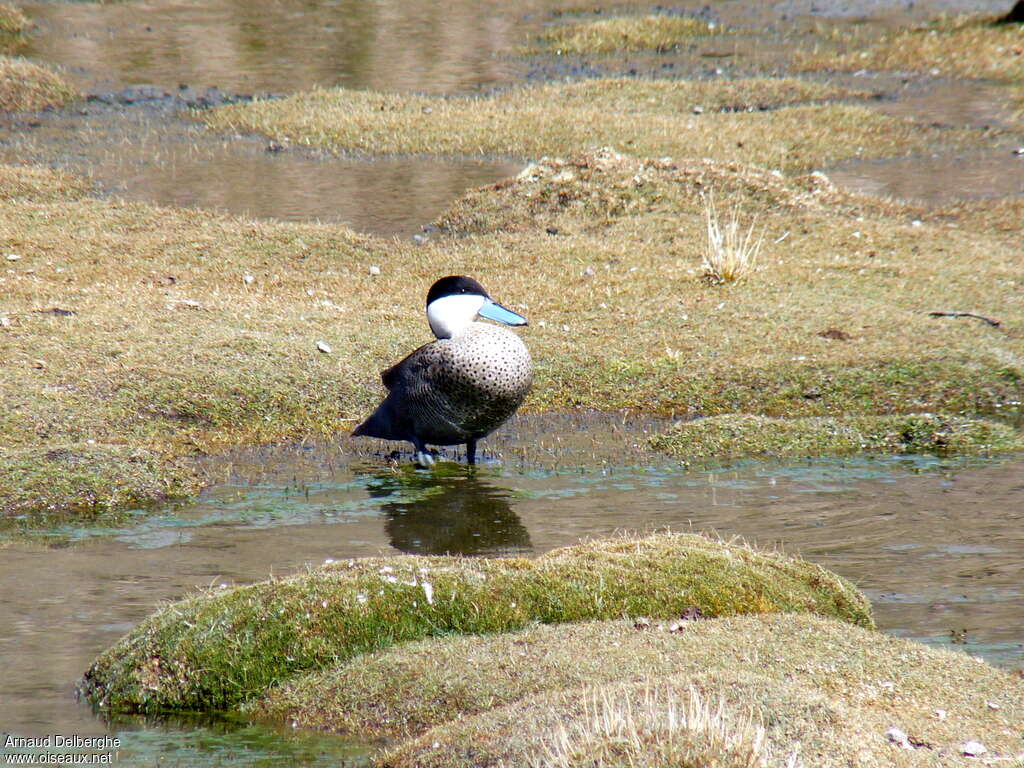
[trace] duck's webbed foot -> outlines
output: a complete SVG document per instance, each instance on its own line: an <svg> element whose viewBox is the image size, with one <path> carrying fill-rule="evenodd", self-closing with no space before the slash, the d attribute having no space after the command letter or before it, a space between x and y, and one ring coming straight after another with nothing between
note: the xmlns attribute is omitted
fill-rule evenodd
<svg viewBox="0 0 1024 768"><path fill-rule="evenodd" d="M415 452L414 460L418 467L426 469L431 468L435 463L434 458L429 451L423 450L419 450Z"/></svg>
<svg viewBox="0 0 1024 768"><path fill-rule="evenodd" d="M420 440L412 440L415 449L414 460L417 466L421 468L428 469L435 465L435 461L432 452L427 450L425 443Z"/></svg>

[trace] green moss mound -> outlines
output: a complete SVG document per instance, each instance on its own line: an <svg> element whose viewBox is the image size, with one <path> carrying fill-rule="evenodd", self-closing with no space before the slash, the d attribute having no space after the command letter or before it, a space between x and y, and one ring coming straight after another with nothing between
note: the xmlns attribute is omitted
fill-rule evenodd
<svg viewBox="0 0 1024 768"><path fill-rule="evenodd" d="M688 461L755 456L791 457L813 455L841 455L865 452L885 453L988 454L1024 449L1024 437L1010 426L989 420L927 414L886 416L777 418L743 414L726 414L675 425L667 432L650 438L651 447Z"/></svg>
<svg viewBox="0 0 1024 768"><path fill-rule="evenodd" d="M677 633L654 627L640 629L621 623L533 629L513 636L480 639L472 654L473 670L454 668L447 677L501 690L516 686L515 675L563 653L558 646L571 644L581 656L608 654L607 667L623 662L623 674L611 683L602 678L569 688L552 687L482 711L454 717L442 707L433 727L382 755L375 763L393 768L443 766L723 766L948 766L968 764L963 745L972 740L983 744L994 764L1014 764L1021 751L1020 721L1024 713L1024 681L964 654L939 650L815 616L777 615L689 622ZM650 674L631 676L638 669L629 658L634 649L648 661ZM427 697L435 691L430 662L423 656ZM892 727L906 734L906 748L887 735ZM679 667L658 660L656 648L669 655ZM385 686L380 697L391 704L391 691Z"/></svg>
<svg viewBox="0 0 1024 768"><path fill-rule="evenodd" d="M694 535L665 534L636 539L622 538L559 549L533 560L408 557L352 560L330 565L297 576L201 594L160 610L93 662L80 689L95 704L114 710L228 709L297 674L321 669L362 653L430 635L505 632L535 622L552 623L627 616L676 617L694 606L707 616L788 611L821 613L864 626L872 626L869 603L859 591L840 577L816 565Z"/></svg>

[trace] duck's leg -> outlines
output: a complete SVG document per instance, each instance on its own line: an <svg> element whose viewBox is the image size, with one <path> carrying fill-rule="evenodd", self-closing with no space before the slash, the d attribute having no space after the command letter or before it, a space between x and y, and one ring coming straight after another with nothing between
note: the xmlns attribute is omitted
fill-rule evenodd
<svg viewBox="0 0 1024 768"><path fill-rule="evenodd" d="M469 440L466 444L467 463L470 465L475 465L476 461L476 440Z"/></svg>
<svg viewBox="0 0 1024 768"><path fill-rule="evenodd" d="M425 443L417 437L411 440L415 449L415 455L414 460L417 466L426 469L432 467L435 463L433 456L427 451Z"/></svg>

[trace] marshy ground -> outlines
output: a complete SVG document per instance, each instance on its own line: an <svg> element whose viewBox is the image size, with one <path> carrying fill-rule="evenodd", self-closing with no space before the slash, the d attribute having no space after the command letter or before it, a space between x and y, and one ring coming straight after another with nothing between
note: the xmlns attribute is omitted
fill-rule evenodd
<svg viewBox="0 0 1024 768"><path fill-rule="evenodd" d="M233 449L290 440L336 439L372 407L380 394L376 372L424 340L422 292L438 274L472 273L499 299L532 320L523 333L538 366L527 415L594 409L664 417L663 430L635 450L659 451L697 466L731 457L831 455L863 451L991 454L1021 449L1024 391L1024 276L1020 264L1024 209L1021 197L934 205L859 195L835 185L819 170L851 161L958 152L1002 152L1009 167L1024 139L1019 115L988 124L917 121L879 111L885 79L978 78L1008 103L1020 105L1021 26L995 23L994 14L900 25L804 25L784 53L768 45L745 59L735 52L752 30L730 18L637 12L545 15L537 33L519 33L497 87L481 93L424 93L394 85L372 88L326 87L188 113L195 130L228 143L255 135L280 154L317 152L318 156L518 159L522 173L461 194L416 241L379 238L332 224L257 219L104 197L82 175L36 166L0 166L0 515L25 518L54 513L83 517L193 495L210 480L198 460ZM1012 678L970 661L811 619L748 619L743 628L706 620L698 632L751 632L761 655L778 632L863 640L856 652L914 660L913 675L934 676L912 693L914 749L895 753L909 765L955 763L961 744L985 732L989 749L1005 758L1023 750L1000 731L1014 721ZM436 764L485 759L569 765L596 755L613 765L609 734L573 734L556 756L535 744L496 744L508 722L579 718L580 706L638 707L646 691L610 677L592 691L563 694L579 680L499 696L501 708L446 727L447 710L414 715L428 736L382 759L401 766L436 741L447 745ZM709 668L698 698L709 702L727 688L785 722L836 723L832 697L849 703L872 685L875 699L848 722L872 722L870 760L855 751L865 737L847 727L821 765L856 759L894 765L882 722L905 685L878 670L847 684L816 680L795 693L769 677L739 680ZM79 90L55 69L9 56L0 59L0 107L3 111L80 108ZM735 216L763 242L757 261L739 281L710 281L704 268L705 210L711 196L722 216ZM746 764L757 727L741 728L737 697L727 701L736 742L711 739L725 765ZM969 676L999 711L966 701L943 703L935 679ZM691 684L661 672L656 695L693 704ZM161 661L177 652L160 649L141 661L143 690L156 691ZM306 699L258 705L317 727ZM15 12L4 49L16 55L32 32ZM974 731L928 721L930 711L959 709ZM631 643L637 629L611 623L597 630L605 642ZM263 689L242 696L178 701L174 706L235 706ZM533 651L551 641L540 628L522 640ZM770 759L785 760L781 737ZM256 655L277 647L251 641ZM481 628L457 622L444 632ZM306 641L324 637L311 623ZM715 62L742 62L726 73Z"/></svg>

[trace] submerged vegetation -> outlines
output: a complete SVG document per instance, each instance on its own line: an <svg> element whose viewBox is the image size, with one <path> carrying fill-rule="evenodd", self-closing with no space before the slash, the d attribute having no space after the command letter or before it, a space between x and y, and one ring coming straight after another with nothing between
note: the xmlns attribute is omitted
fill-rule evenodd
<svg viewBox="0 0 1024 768"><path fill-rule="evenodd" d="M510 632L533 622L551 623L633 616L672 618L692 609L707 617L782 611L815 612L872 628L869 603L859 591L840 577L814 564L691 535L667 534L638 539L623 538L555 550L534 560L410 556L343 561L292 577L202 594L169 606L150 617L93 663L83 683L83 692L97 705L113 710L217 709L232 707L297 674L337 664L363 652L434 634Z"/></svg>

